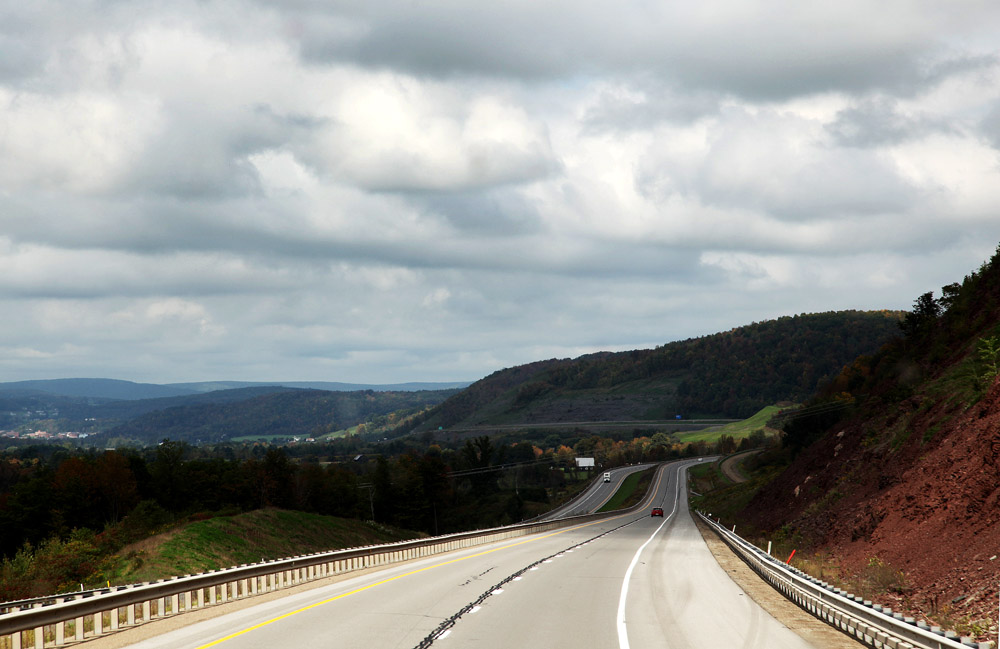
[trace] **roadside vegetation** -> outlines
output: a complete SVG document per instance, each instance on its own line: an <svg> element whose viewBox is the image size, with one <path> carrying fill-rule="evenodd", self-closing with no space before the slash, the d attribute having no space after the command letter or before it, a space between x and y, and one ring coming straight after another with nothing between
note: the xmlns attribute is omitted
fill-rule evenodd
<svg viewBox="0 0 1000 649"><path fill-rule="evenodd" d="M194 515L183 521L170 522L168 513L147 502L128 519L97 534L85 529L74 530L67 539L49 538L37 546L25 544L10 558L0 563L0 602L39 595L142 582L315 552L416 538L418 533L393 528L377 523L275 509L267 509L238 514L210 516L204 514Z"/></svg>
<svg viewBox="0 0 1000 649"><path fill-rule="evenodd" d="M712 514L713 519L721 518L723 522L731 524L759 490L787 467L790 460L789 454L782 448L773 446L745 458L740 464L740 472L746 476L747 480L743 482L733 482L721 470L720 461L702 464L689 469L691 494L689 504L692 509Z"/></svg>

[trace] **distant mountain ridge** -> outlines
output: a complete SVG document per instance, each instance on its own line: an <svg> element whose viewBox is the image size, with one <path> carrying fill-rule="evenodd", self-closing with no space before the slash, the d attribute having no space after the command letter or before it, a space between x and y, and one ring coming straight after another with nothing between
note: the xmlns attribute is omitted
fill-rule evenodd
<svg viewBox="0 0 1000 649"><path fill-rule="evenodd" d="M215 391L263 387L277 387L345 392L370 390L380 392L403 392L427 390L431 391L464 388L472 382L414 382L394 384L355 384L336 382L288 382L284 381L262 382L222 381L161 384L141 383L123 380L100 378L62 378L0 382L0 394L23 392L34 392L67 397L99 399L134 400L189 396Z"/></svg>
<svg viewBox="0 0 1000 649"><path fill-rule="evenodd" d="M64 378L54 379L26 380L0 383L0 393L25 392L34 392L67 397L132 400L182 396L197 394L197 390L187 389L182 387L134 382L122 380L101 378Z"/></svg>
<svg viewBox="0 0 1000 649"><path fill-rule="evenodd" d="M429 391L460 389L471 385L472 381L438 382L409 382L390 384L360 384L337 382L315 381L286 381L264 382L224 381L198 382L165 384L165 387L175 387L179 389L191 390L195 392L205 392L253 387L269 387L274 386L301 389L308 389L338 392L349 392L370 390L377 392L396 392Z"/></svg>
<svg viewBox="0 0 1000 649"><path fill-rule="evenodd" d="M384 391L337 391L264 387L216 391L180 400L170 399L106 404L94 410L107 413L113 407L137 406L124 423L103 433L104 438L133 440L144 444L153 444L165 438L198 444L226 442L237 437L317 437L367 423L372 426L434 406L453 394L456 390Z"/></svg>

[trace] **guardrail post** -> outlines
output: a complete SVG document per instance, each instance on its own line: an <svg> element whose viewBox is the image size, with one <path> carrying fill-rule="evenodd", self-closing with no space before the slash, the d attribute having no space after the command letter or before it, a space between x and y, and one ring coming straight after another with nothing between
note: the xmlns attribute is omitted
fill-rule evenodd
<svg viewBox="0 0 1000 649"><path fill-rule="evenodd" d="M126 609L126 624L130 627L135 625L135 604L129 604Z"/></svg>
<svg viewBox="0 0 1000 649"><path fill-rule="evenodd" d="M83 616L75 618L75 622L74 629L75 640L80 641L84 639L85 632L84 625L84 618ZM21 634L16 634L19 636Z"/></svg>
<svg viewBox="0 0 1000 649"><path fill-rule="evenodd" d="M65 622L59 622L55 624L55 646L61 646L65 644Z"/></svg>
<svg viewBox="0 0 1000 649"><path fill-rule="evenodd" d="M10 635L12 649L22 649L22 631L18 631Z"/></svg>

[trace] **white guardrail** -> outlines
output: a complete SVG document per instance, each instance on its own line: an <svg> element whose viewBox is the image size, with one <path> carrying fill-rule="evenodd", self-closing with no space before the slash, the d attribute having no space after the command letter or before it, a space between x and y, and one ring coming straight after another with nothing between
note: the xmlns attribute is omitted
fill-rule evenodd
<svg viewBox="0 0 1000 649"><path fill-rule="evenodd" d="M763 579L797 605L866 645L878 649L963 649L970 647L989 649L995 647L993 642L976 643L951 631L945 631L886 608L817 579L773 557L714 521L710 517L698 512L699 516Z"/></svg>
<svg viewBox="0 0 1000 649"><path fill-rule="evenodd" d="M16 649L60 647L159 619L366 568L382 566L568 526L595 519L632 512L638 509L639 505L610 513L592 514L547 521L530 522L510 526L381 545L332 551L271 561L144 583L0 604L0 649Z"/></svg>

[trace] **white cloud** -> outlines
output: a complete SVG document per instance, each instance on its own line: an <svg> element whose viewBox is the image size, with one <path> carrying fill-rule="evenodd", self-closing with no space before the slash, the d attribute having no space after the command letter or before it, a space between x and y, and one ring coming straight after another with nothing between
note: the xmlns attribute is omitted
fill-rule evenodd
<svg viewBox="0 0 1000 649"><path fill-rule="evenodd" d="M430 190L435 191L458 190L539 180L551 174L557 168L543 125L531 120L524 110L498 96L486 95L467 98L455 89L402 76L383 73L354 79L352 85L337 97L337 104L327 115L332 126L325 130L311 149L313 163L337 176L362 187L380 191Z"/></svg>
<svg viewBox="0 0 1000 649"><path fill-rule="evenodd" d="M0 132L0 184L9 191L24 188L31 188L85 194L107 190L125 173L147 143L157 119L157 102L134 95L120 97L85 91L56 96L0 88L0 113L3 117L3 127Z"/></svg>

